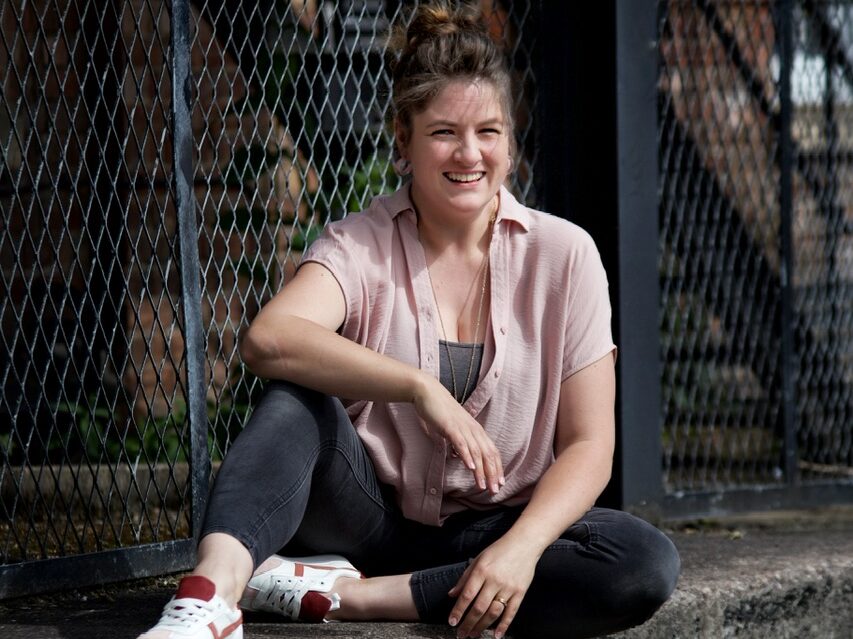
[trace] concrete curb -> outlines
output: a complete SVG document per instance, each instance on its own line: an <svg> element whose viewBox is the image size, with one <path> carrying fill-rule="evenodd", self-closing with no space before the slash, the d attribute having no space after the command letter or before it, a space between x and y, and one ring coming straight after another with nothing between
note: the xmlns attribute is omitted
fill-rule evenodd
<svg viewBox="0 0 853 639"><path fill-rule="evenodd" d="M807 513L796 519L776 518L769 522L680 527L671 534L682 556L683 572L677 589L670 601L647 624L612 636L612 639L748 638L763 639L850 639L853 635L853 507L843 515L835 511L821 519ZM175 588L175 578L163 578L82 591L0 602L0 635L5 639L54 639L135 637L151 625ZM373 639L433 639L454 637L450 627L392 623L350 623L311 625L283 623L274 618L247 617L245 639L277 637L289 639L348 638Z"/></svg>
<svg viewBox="0 0 853 639"><path fill-rule="evenodd" d="M674 536L685 565L681 582L671 599L647 624L613 636L621 639L645 639L711 637L797 638L848 639L853 636L853 530L846 531L747 533L743 538Z"/></svg>

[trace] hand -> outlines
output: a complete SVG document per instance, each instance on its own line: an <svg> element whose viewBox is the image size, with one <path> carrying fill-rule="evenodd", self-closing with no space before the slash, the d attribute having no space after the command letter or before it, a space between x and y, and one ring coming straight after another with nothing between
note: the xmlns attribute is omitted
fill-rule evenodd
<svg viewBox="0 0 853 639"><path fill-rule="evenodd" d="M538 552L531 550L530 545L513 540L505 535L483 551L467 568L460 579L448 594L458 599L450 614L449 621L451 626L458 626L457 637L477 637L500 618L494 633L496 639L501 639L506 633L532 581L536 565L540 556Z"/></svg>
<svg viewBox="0 0 853 639"><path fill-rule="evenodd" d="M414 407L421 419L428 435L441 437L448 441L457 455L474 474L476 483L481 490L489 489L495 495L505 482L501 459L494 443L482 427L450 394L436 378L426 377L426 382L413 401Z"/></svg>

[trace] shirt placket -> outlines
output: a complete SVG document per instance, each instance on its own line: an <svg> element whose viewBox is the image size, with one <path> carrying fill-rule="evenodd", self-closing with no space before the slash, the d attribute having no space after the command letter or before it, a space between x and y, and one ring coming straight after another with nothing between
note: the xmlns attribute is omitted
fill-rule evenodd
<svg viewBox="0 0 853 639"><path fill-rule="evenodd" d="M509 317L508 265L506 245L507 239L504 234L508 228L498 220L490 255L491 291L490 327L495 348L493 356L487 364L488 369L465 404L466 408L472 416L476 417L493 395L502 374L505 359Z"/></svg>
<svg viewBox="0 0 853 639"><path fill-rule="evenodd" d="M434 377L439 378L438 331L431 285L423 249L418 238L416 220L413 210L402 212L402 234L406 261L411 278L417 314L418 336L418 350L421 369ZM410 488L421 491L421 513L423 521L438 524L440 519L447 451L447 442L443 440L433 441L433 448L425 462L424 484Z"/></svg>

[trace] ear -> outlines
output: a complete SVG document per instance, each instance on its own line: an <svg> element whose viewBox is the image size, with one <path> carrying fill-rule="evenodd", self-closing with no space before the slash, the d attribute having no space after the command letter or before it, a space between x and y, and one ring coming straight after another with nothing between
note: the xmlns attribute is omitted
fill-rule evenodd
<svg viewBox="0 0 853 639"><path fill-rule="evenodd" d="M394 140L397 151L400 157L406 157L406 149L408 145L409 137L409 128L397 118L394 119Z"/></svg>

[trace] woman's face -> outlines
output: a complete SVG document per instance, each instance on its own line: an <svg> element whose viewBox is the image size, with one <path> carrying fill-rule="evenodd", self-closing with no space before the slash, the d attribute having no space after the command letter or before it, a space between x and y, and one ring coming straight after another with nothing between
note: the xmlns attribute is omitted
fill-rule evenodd
<svg viewBox="0 0 853 639"><path fill-rule="evenodd" d="M497 92L490 82L460 81L452 81L431 101L425 110L413 116L410 129L404 132L398 127L398 142L401 155L411 163L412 185L412 197L421 212L474 218L488 208L509 170L509 134Z"/></svg>

